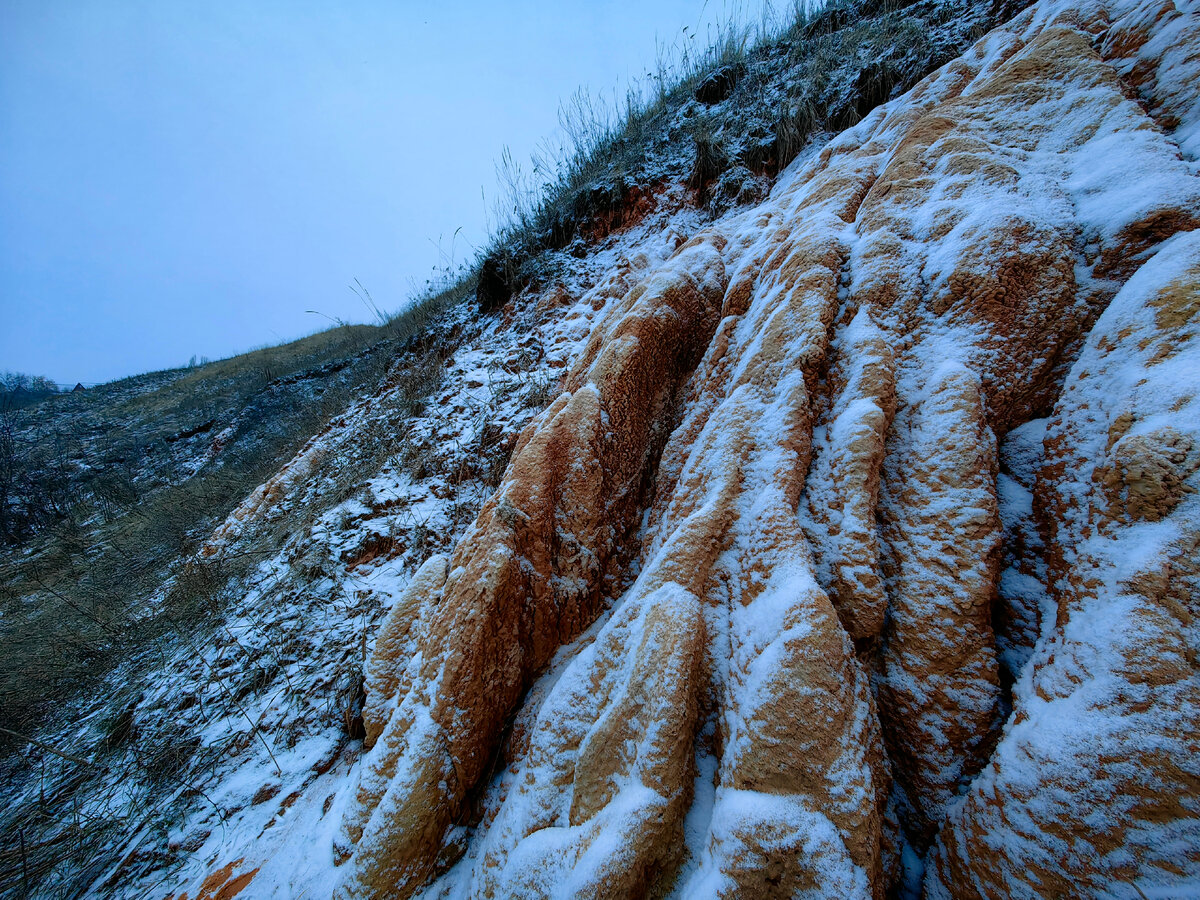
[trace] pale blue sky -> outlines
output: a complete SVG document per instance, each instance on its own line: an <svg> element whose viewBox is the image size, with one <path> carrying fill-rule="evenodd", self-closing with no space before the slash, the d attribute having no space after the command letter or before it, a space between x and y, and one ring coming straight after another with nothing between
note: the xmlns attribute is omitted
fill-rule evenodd
<svg viewBox="0 0 1200 900"><path fill-rule="evenodd" d="M362 321L369 315L347 285L358 277L383 309L395 310L440 259L436 245L462 262L485 237L485 205L494 195L494 162L506 144L523 160L540 139L555 132L558 103L580 85L607 92L654 65L656 41L675 42L684 26L701 33L728 13L728 3L681 0L466 3L105 0L0 0L0 368L44 374L62 382L93 382L186 363L193 354L215 358L313 331L331 318Z"/></svg>

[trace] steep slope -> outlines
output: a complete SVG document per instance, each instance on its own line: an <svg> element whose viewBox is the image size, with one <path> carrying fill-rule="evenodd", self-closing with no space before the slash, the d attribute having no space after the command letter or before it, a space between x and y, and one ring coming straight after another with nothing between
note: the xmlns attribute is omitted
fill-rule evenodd
<svg viewBox="0 0 1200 900"><path fill-rule="evenodd" d="M216 624L133 658L103 684L130 702L114 717L97 705L70 707L42 741L71 755L52 759L31 746L0 823L44 858L98 820L125 832L117 853L85 861L79 876L94 895L197 897L893 897L1185 896L1200 889L1200 701L1197 676L1200 525L1200 9L1181 0L1043 0L886 104L885 61L846 70L823 88L868 115L840 135L821 134L778 178L766 199L722 215L676 173L568 253L491 315L456 306L210 533L179 580L252 559L229 607L207 611ZM25 844L0 850L0 887L20 890ZM820 27L835 27L846 8L831 6ZM762 67L787 70L786 52ZM129 747L137 766L115 765Z"/></svg>
<svg viewBox="0 0 1200 900"><path fill-rule="evenodd" d="M170 592L205 588L241 565L250 570L184 621L101 678L98 689L56 707L52 722L0 764L0 833L0 893L139 897L186 893L193 898L244 889L328 895L333 856L307 852L337 818L330 805L342 795L363 747L362 674L374 685L392 683L393 672L367 662L367 641L380 634L399 648L422 632L426 618L410 629L402 610L412 575L431 553L449 554L500 479L522 425L546 405L563 369L580 354L596 322L680 246L701 215L677 209L629 230L571 265L569 284L499 316L478 317L464 303L451 306L392 360L382 378L331 419L281 470L248 495L216 530L196 535L199 548L189 565L161 584L150 611L171 613ZM288 886L311 875L317 886L294 890Z"/></svg>
<svg viewBox="0 0 1200 900"><path fill-rule="evenodd" d="M1043 2L792 168L761 207L714 224L610 309L564 380L562 395L524 430L502 485L448 561L429 563L408 602L429 618L403 654L385 640L372 667L396 672L389 689L367 694L367 716L380 724L337 838L342 896L642 896L875 896L920 877L918 859L933 848L924 888L935 897L1184 891L1199 875L1196 793L1196 476L1197 282L1200 185L1192 152L1200 65L1194 8L1117 2ZM1009 433L1023 435L1047 414L1044 462L1034 463L1032 519L1046 536L1022 551L1042 558L1057 618L1020 630L1007 625L1039 610L1005 610L1006 535L1021 527L998 486ZM1028 662L1007 697L995 625ZM619 547L631 533L640 545L629 563Z"/></svg>

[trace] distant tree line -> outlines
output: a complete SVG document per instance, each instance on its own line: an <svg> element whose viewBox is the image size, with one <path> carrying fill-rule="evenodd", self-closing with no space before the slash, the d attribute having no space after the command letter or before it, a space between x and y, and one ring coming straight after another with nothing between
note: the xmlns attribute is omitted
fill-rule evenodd
<svg viewBox="0 0 1200 900"><path fill-rule="evenodd" d="M30 534L38 527L62 518L69 505L70 482L63 454L52 452L55 448L30 446L22 437L22 410L47 397L62 393L57 383L45 376L5 371L0 374L0 545L14 543Z"/></svg>
<svg viewBox="0 0 1200 900"><path fill-rule="evenodd" d="M7 407L24 406L60 392L60 389L56 382L43 375L33 375L18 372L4 371L0 376L0 404Z"/></svg>

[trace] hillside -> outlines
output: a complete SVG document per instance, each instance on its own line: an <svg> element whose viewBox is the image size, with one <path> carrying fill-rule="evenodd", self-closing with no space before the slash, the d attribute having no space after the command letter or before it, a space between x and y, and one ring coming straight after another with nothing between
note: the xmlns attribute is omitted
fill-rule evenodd
<svg viewBox="0 0 1200 900"><path fill-rule="evenodd" d="M374 351L381 361L283 455L283 462L160 570L129 622L162 621L177 591L212 578L221 586L182 623L112 656L87 692L30 713L35 742L15 742L4 762L4 890L39 895L214 897L1185 897L1200 888L1200 10L1182 0L1041 0L1026 10L969 4L844 4L708 74L761 89L758 102L703 77L640 126L648 148L615 194L587 187L621 156L607 156L512 228L481 270L475 305L446 298L417 335ZM817 113L784 153L780 118L762 156L748 137L797 74L803 41L848 52L824 83L801 83ZM909 10L936 51L895 55L887 78L864 42L868 23ZM709 109L704 136L670 130L697 103ZM724 162L705 169L710 137ZM35 584L20 556L8 570ZM33 586L10 600L33 605Z"/></svg>

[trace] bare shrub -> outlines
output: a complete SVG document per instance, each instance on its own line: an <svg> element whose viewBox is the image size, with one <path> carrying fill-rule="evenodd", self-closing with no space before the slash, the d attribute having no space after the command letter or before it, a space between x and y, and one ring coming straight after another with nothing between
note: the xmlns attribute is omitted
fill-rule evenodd
<svg viewBox="0 0 1200 900"><path fill-rule="evenodd" d="M810 97L805 96L785 106L784 111L775 127L775 165L777 170L782 170L796 157L806 144L810 136L821 127L820 113Z"/></svg>
<svg viewBox="0 0 1200 900"><path fill-rule="evenodd" d="M705 196L709 184L723 173L729 165L729 159L708 117L701 117L697 121L692 134L694 153L694 159L688 179L688 186L700 192L701 198Z"/></svg>

